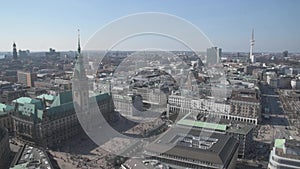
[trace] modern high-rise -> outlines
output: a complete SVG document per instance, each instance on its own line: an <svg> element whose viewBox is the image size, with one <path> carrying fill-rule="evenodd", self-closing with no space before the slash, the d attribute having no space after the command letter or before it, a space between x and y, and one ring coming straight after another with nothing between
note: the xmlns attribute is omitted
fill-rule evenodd
<svg viewBox="0 0 300 169"><path fill-rule="evenodd" d="M286 50L284 51L283 52L283 57L286 58L288 57L288 51Z"/></svg>
<svg viewBox="0 0 300 169"><path fill-rule="evenodd" d="M209 65L220 63L220 59L222 56L222 49L217 47L210 47L212 48L208 48L207 51L207 56L206 63Z"/></svg>
<svg viewBox="0 0 300 169"><path fill-rule="evenodd" d="M35 73L23 71L18 71L17 73L18 83L20 83L27 86L32 87L34 87L34 82L37 78L37 74Z"/></svg>

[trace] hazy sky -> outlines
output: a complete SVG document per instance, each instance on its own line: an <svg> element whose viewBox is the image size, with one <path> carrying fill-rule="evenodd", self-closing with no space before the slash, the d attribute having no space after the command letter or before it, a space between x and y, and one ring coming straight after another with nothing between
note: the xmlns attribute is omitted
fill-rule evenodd
<svg viewBox="0 0 300 169"><path fill-rule="evenodd" d="M84 45L91 36L98 30L105 25L114 20L127 15L140 12L162 12L167 13L181 17L191 22L204 32L214 45L221 47L225 51L248 51L252 28L255 28L255 51L278 52L285 50L292 52L300 52L300 1L296 0L253 0L249 1L233 0L223 1L209 0L205 1L195 0L143 0L131 1L123 0L117 1L109 0L105 1L95 0L82 1L76 0L59 0L43 1L39 0L13 1L1 1L0 20L0 51L11 51L12 43L16 42L18 49L29 49L33 51L44 51L51 47L57 50L76 50L77 27L81 29L82 44Z"/></svg>

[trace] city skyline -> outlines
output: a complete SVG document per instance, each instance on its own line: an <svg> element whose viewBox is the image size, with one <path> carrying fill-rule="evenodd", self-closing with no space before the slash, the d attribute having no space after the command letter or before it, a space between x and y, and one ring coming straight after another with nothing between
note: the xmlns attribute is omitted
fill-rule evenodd
<svg viewBox="0 0 300 169"><path fill-rule="evenodd" d="M11 51L13 42L17 43L17 49L36 51L47 51L50 47L60 51L74 50L76 29L81 28L83 50L85 45L95 32L111 22L119 18L136 13L147 12L157 12L166 13L180 17L192 23L200 29L210 40L214 46L220 47L226 52L233 52L238 51L245 52L249 52L249 42L251 38L251 30L255 28L255 37L256 43L254 48L254 52L280 52L287 50L290 52L300 52L298 47L300 44L300 34L298 29L300 23L295 21L299 19L300 13L297 9L300 3L299 1L257 1L245 2L233 1L222 3L219 1L190 1L187 5L181 1L168 1L134 2L129 3L112 1L113 2L93 1L89 3L68 1L60 2L51 1L46 2L32 1L24 2L4 2L0 17L2 22L0 46L0 52ZM164 48L172 50L177 48L171 45Z"/></svg>

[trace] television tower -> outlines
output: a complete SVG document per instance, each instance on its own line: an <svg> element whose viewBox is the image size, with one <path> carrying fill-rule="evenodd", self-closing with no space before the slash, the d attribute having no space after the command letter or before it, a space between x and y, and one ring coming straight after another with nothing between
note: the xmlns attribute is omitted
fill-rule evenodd
<svg viewBox="0 0 300 169"><path fill-rule="evenodd" d="M252 29L252 37L250 41L250 57L249 55L251 63L255 63L256 61L256 59L254 55L253 54L253 47L255 43L253 42L255 42L254 37L254 29Z"/></svg>

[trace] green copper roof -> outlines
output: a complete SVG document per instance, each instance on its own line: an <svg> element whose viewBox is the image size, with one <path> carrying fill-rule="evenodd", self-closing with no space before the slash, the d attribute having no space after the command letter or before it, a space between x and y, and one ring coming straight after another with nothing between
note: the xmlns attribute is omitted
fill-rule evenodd
<svg viewBox="0 0 300 169"><path fill-rule="evenodd" d="M44 111L42 110L37 110L37 118L42 119L43 117L43 115Z"/></svg>
<svg viewBox="0 0 300 169"><path fill-rule="evenodd" d="M51 101L55 100L56 96L51 95L47 94L43 94L38 96L37 97L37 98L41 99L45 98L43 99Z"/></svg>
<svg viewBox="0 0 300 169"><path fill-rule="evenodd" d="M16 166L9 168L12 169L28 169L27 166L29 163L30 162L26 162L26 163L15 165Z"/></svg>
<svg viewBox="0 0 300 169"><path fill-rule="evenodd" d="M41 100L34 99L27 97L21 97L13 101L13 103L18 103L18 111L23 115L27 116L32 117L36 120L38 117L38 119L42 119L43 115L43 112L44 106ZM41 111L38 111L39 110Z"/></svg>
<svg viewBox="0 0 300 169"><path fill-rule="evenodd" d="M52 107L60 106L60 105L74 101L73 100L72 95L72 91L66 91L68 92L59 93L59 94L55 99L51 106Z"/></svg>
<svg viewBox="0 0 300 169"><path fill-rule="evenodd" d="M276 139L275 142L275 146L276 148L280 148L283 149L285 143L285 139Z"/></svg>
<svg viewBox="0 0 300 169"><path fill-rule="evenodd" d="M200 128L204 128L218 130L226 131L226 127L228 126L222 124L210 123L206 122L198 121L183 119L179 121L178 120L177 124L189 126L199 127Z"/></svg>
<svg viewBox="0 0 300 169"><path fill-rule="evenodd" d="M99 94L94 97L96 97L96 101L101 101L106 99L110 96L109 95L108 93L103 93L105 94ZM90 99L91 99L91 98L90 97Z"/></svg>
<svg viewBox="0 0 300 169"><path fill-rule="evenodd" d="M22 103L20 104L29 103L34 103L38 101L38 100L33 99L29 97L21 97L15 100L13 100L13 102Z"/></svg>
<svg viewBox="0 0 300 169"><path fill-rule="evenodd" d="M13 106L7 105L0 103L0 115L5 114L7 114L7 112L13 110L14 109Z"/></svg>
<svg viewBox="0 0 300 169"><path fill-rule="evenodd" d="M74 108L73 102L68 102L70 103L67 103L60 105L52 107L51 107L47 110L47 114L48 112L50 116L52 114L55 113L60 113L69 112L73 110Z"/></svg>
<svg viewBox="0 0 300 169"><path fill-rule="evenodd" d="M21 105L29 104L33 104L35 105L37 109L43 109L43 105L41 101L36 99L33 99L29 97L21 97L17 99L12 101L14 103L23 104Z"/></svg>

